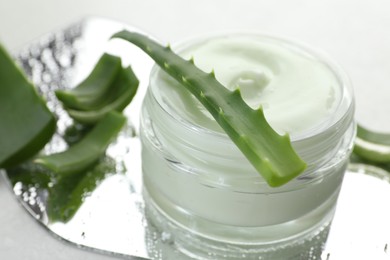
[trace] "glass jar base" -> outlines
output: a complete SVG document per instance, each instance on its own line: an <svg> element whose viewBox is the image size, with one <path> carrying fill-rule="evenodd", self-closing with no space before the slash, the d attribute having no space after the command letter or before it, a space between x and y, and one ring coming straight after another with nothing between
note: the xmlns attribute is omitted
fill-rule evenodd
<svg viewBox="0 0 390 260"><path fill-rule="evenodd" d="M334 211L331 212L311 229L299 234L280 240L265 243L259 242L249 243L240 243L228 242L215 239L196 233L177 222L165 214L153 201L144 188L145 210L145 214L150 233L146 240L148 244L149 253L155 259L175 259L179 260L194 259L202 260L211 259L233 259L282 260L299 260L303 259L308 260L321 259L321 255L325 245Z"/></svg>

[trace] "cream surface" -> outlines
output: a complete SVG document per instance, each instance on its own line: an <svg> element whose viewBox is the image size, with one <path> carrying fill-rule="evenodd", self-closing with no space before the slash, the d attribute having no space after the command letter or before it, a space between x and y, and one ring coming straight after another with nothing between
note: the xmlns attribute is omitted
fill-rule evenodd
<svg viewBox="0 0 390 260"><path fill-rule="evenodd" d="M223 85L232 90L239 87L245 101L254 109L262 105L267 120L276 131L282 134L287 132L293 136L317 126L329 115L336 110L342 95L342 88L334 72L323 62L304 50L288 43L276 39L257 36L235 35L214 38L194 45L180 52L186 58L194 57L196 65L207 73L214 70L217 78ZM159 72L157 76L164 103L174 106L175 113L179 113L181 117L188 121L216 131L222 131L211 116L196 99L163 72Z"/></svg>

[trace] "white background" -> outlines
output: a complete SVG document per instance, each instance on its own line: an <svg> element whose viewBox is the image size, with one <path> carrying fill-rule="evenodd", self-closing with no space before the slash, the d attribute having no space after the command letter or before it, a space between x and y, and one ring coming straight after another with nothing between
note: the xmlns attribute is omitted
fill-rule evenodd
<svg viewBox="0 0 390 260"><path fill-rule="evenodd" d="M390 131L390 2L386 0L329 0L325 1L313 0L262 0L113 0L109 1L105 0L0 0L0 40L11 52L16 52L31 41L48 32L60 29L87 16L96 15L111 18L140 28L158 38L172 43L195 35L224 30L253 30L280 35L298 40L323 50L340 63L350 76L355 87L357 106L357 119L361 124L377 130ZM20 207L0 178L0 259L109 259L111 258L79 250L62 243L48 234Z"/></svg>

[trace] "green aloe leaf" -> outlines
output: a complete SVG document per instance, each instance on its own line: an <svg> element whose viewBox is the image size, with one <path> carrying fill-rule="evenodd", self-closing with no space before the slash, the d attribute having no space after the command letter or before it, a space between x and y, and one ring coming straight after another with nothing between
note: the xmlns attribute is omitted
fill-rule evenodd
<svg viewBox="0 0 390 260"><path fill-rule="evenodd" d="M195 66L193 60L187 61L182 58L171 51L170 47L165 47L143 35L125 30L114 34L112 38L120 38L130 42L140 48L145 52L165 71L196 97L211 114L231 139L243 153L256 169L264 178L270 186L280 186L288 182L296 177L304 171L306 165L296 153L292 146L288 135L281 136L275 131L271 127L265 119L262 108L254 110L245 103L241 96L240 90L230 91L218 82L215 77L214 73L207 74Z"/></svg>
<svg viewBox="0 0 390 260"><path fill-rule="evenodd" d="M56 127L56 121L53 115L47 107L43 99L39 96L34 87L27 79L24 74L17 66L11 57L4 48L0 44L0 167L7 168L18 164L28 159L38 153L51 138L55 131Z"/></svg>
<svg viewBox="0 0 390 260"><path fill-rule="evenodd" d="M41 164L56 173L62 175L69 175L83 171L94 165L103 154L108 146L121 129L126 122L126 118L120 112L111 111L101 120L94 127L89 133L77 143L73 145L66 150L62 152L44 156L40 156L35 159L35 163Z"/></svg>

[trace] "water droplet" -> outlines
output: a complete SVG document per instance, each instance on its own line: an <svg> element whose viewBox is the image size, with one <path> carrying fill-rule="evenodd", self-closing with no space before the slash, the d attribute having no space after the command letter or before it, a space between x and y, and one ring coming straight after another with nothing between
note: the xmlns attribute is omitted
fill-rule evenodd
<svg viewBox="0 0 390 260"><path fill-rule="evenodd" d="M165 232L165 231L161 233L161 241L164 243L172 243L173 241L171 233Z"/></svg>
<svg viewBox="0 0 390 260"><path fill-rule="evenodd" d="M34 198L30 197L28 203L30 204L28 205L34 206L36 204L36 200Z"/></svg>
<svg viewBox="0 0 390 260"><path fill-rule="evenodd" d="M20 196L22 194L22 190L23 186L21 182L17 182L14 186L14 187L13 189L16 196Z"/></svg>

